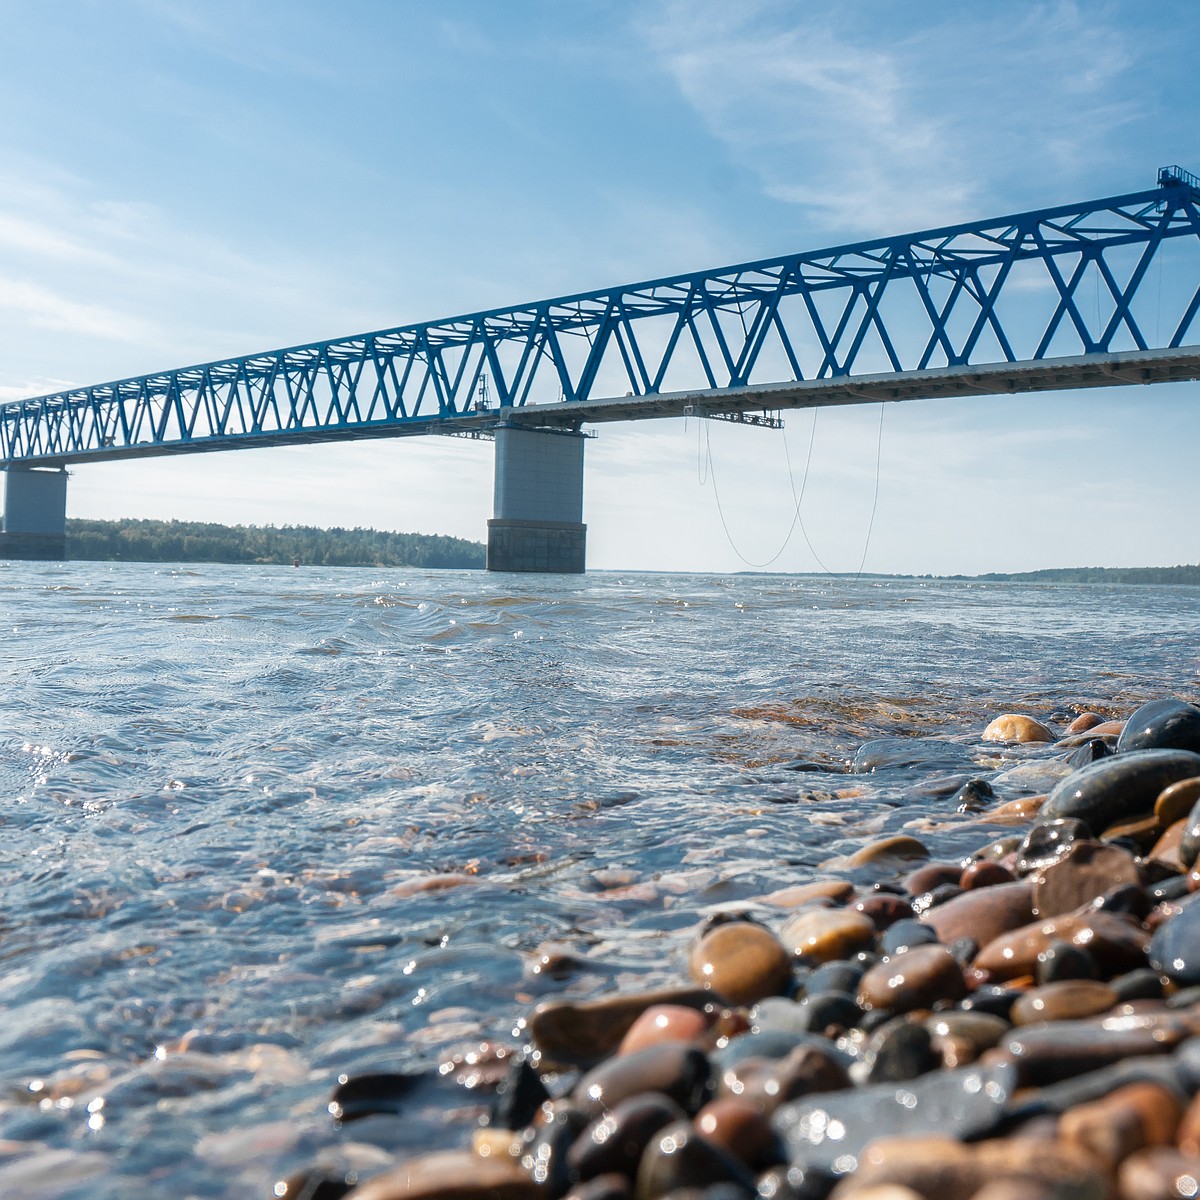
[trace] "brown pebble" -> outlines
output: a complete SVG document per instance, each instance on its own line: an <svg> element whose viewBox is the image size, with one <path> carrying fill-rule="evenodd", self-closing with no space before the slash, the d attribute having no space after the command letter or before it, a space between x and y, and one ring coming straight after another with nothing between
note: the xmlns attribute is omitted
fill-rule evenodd
<svg viewBox="0 0 1200 1200"><path fill-rule="evenodd" d="M580 1064L594 1062L614 1052L637 1017L648 1008L661 1004L681 1005L706 1010L718 1003L710 990L695 987L657 989L652 991L622 993L589 1001L549 1000L539 1005L526 1021L527 1030L535 1047L547 1061Z"/></svg>
<svg viewBox="0 0 1200 1200"><path fill-rule="evenodd" d="M798 908L817 899L826 898L838 903L846 903L854 893L853 885L847 880L825 880L779 889L760 898L761 902L775 907L787 909Z"/></svg>
<svg viewBox="0 0 1200 1200"><path fill-rule="evenodd" d="M693 1042L703 1037L710 1025L710 1015L693 1008L675 1005L657 1005L647 1009L638 1017L625 1035L617 1051L618 1055L626 1055L662 1042L673 1041Z"/></svg>
<svg viewBox="0 0 1200 1200"><path fill-rule="evenodd" d="M1120 820L1104 829L1100 836L1102 841L1114 841L1121 839L1133 841L1142 852L1149 850L1162 834L1163 828L1157 817L1151 813L1133 816Z"/></svg>
<svg viewBox="0 0 1200 1200"><path fill-rule="evenodd" d="M907 835L893 835L868 844L851 855L845 860L844 865L849 868L896 864L915 859L929 859L929 851L919 840Z"/></svg>
<svg viewBox="0 0 1200 1200"><path fill-rule="evenodd" d="M1180 853L1181 844L1189 822L1185 818L1176 821L1167 828L1147 853L1148 858L1177 873L1183 873L1187 870Z"/></svg>
<svg viewBox="0 0 1200 1200"><path fill-rule="evenodd" d="M354 1200L537 1200L544 1190L518 1161L508 1156L481 1156L460 1150L428 1154L407 1160L399 1166L353 1189Z"/></svg>
<svg viewBox="0 0 1200 1200"><path fill-rule="evenodd" d="M1102 715L1089 711L1085 711L1075 718L1068 726L1066 731L1068 735L1087 732L1104 723L1105 719Z"/></svg>
<svg viewBox="0 0 1200 1200"><path fill-rule="evenodd" d="M971 1011L949 1011L936 1014L924 1022L932 1037L935 1049L950 1041L955 1043L955 1058L960 1057L964 1047L969 1049L971 1055L963 1061L974 1061L979 1055L995 1046L1011 1029L1010 1023L997 1016L987 1013Z"/></svg>
<svg viewBox="0 0 1200 1200"><path fill-rule="evenodd" d="M978 816L978 821L988 824L1024 824L1037 815L1048 798L1048 794L1041 794L1033 796L1024 797L1008 801Z"/></svg>
<svg viewBox="0 0 1200 1200"><path fill-rule="evenodd" d="M912 907L908 900L896 894L881 891L868 894L855 902L851 908L872 920L878 930L882 931L888 928L898 920L912 918L914 914Z"/></svg>
<svg viewBox="0 0 1200 1200"><path fill-rule="evenodd" d="M1122 848L1090 840L1080 840L1072 843L1060 859L1040 869L1033 877L1033 903L1035 915L1048 918L1071 912L1113 888L1126 884L1142 885L1142 872L1132 854Z"/></svg>
<svg viewBox="0 0 1200 1200"><path fill-rule="evenodd" d="M1165 788L1159 795L1155 803L1154 812L1163 826L1167 827L1187 817L1200 797L1200 776L1181 780Z"/></svg>
<svg viewBox="0 0 1200 1200"><path fill-rule="evenodd" d="M790 917L781 930L780 937L784 947L796 955L817 963L850 957L874 944L876 931L874 923L866 916L851 909L813 909L803 910Z"/></svg>
<svg viewBox="0 0 1200 1200"><path fill-rule="evenodd" d="M1039 955L1054 941L1064 941L1086 948L1102 970L1111 976L1144 966L1149 936L1130 916L1090 908L1027 925L1005 934L985 944L971 965L979 981L1002 981L1035 974ZM985 899L989 893L977 893Z"/></svg>
<svg viewBox="0 0 1200 1200"><path fill-rule="evenodd" d="M1033 884L1023 881L968 891L928 910L919 919L933 929L943 944L950 945L961 938L970 937L983 946L1004 934L1021 928L1033 920Z"/></svg>
<svg viewBox="0 0 1200 1200"><path fill-rule="evenodd" d="M977 860L970 863L963 870L959 878L959 886L965 890L975 890L1015 882L1015 877L1012 872L998 862L985 860Z"/></svg>
<svg viewBox="0 0 1200 1200"><path fill-rule="evenodd" d="M736 921L716 926L699 940L689 957L689 973L694 982L713 989L729 1003L735 1005L750 1005L766 997L778 995L786 990L792 978L792 959L787 949L771 931L751 922Z"/></svg>
<svg viewBox="0 0 1200 1200"><path fill-rule="evenodd" d="M961 965L944 945L930 944L916 946L870 968L860 981L857 999L863 1009L885 1009L901 1013L930 1007L939 1000L957 1001L967 993Z"/></svg>
<svg viewBox="0 0 1200 1200"><path fill-rule="evenodd" d="M735 1156L753 1170L761 1169L779 1160L778 1142L767 1116L753 1104L741 1099L725 1098L711 1101L699 1111L693 1125L702 1136Z"/></svg>
<svg viewBox="0 0 1200 1200"><path fill-rule="evenodd" d="M1027 991L1015 1001L1010 1011L1010 1019L1014 1025L1028 1025L1044 1021L1077 1020L1107 1012L1117 1003L1118 996L1111 987L1098 981L1081 979L1055 982Z"/></svg>
<svg viewBox="0 0 1200 1200"><path fill-rule="evenodd" d="M947 883L957 884L962 872L961 866L955 863L941 862L932 862L923 865L905 876L901 882L906 893L911 897L919 896Z"/></svg>
<svg viewBox="0 0 1200 1200"><path fill-rule="evenodd" d="M983 741L1015 743L1054 742L1058 736L1045 724L1030 716L1019 714L1004 714L992 720L982 733Z"/></svg>
<svg viewBox="0 0 1200 1200"><path fill-rule="evenodd" d="M1174 1147L1163 1146L1149 1148L1136 1152L1123 1162L1118 1172L1118 1187L1121 1200L1193 1200L1200 1192L1200 1157L1186 1153Z"/></svg>

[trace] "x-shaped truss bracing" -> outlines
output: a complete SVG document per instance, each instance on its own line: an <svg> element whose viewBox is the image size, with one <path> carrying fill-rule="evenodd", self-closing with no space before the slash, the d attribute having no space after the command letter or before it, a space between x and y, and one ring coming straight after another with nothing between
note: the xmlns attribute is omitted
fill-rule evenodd
<svg viewBox="0 0 1200 1200"><path fill-rule="evenodd" d="M494 417L534 404L703 390L751 389L771 384L1126 352L1188 346L1200 307L1200 191L1185 173L1168 168L1155 190L669 278L177 369L0 405L0 465L65 463L129 456L453 430L457 421L478 421L485 394Z"/></svg>

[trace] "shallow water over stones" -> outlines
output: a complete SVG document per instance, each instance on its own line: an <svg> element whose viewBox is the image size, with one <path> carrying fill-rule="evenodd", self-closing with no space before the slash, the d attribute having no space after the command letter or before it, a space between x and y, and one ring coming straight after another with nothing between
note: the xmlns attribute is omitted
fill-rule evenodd
<svg viewBox="0 0 1200 1200"><path fill-rule="evenodd" d="M380 1196L403 1163L420 1158L422 1187L468 1186L483 1147L509 1155L502 1131L486 1121L509 1061L531 1040L548 1094L565 1098L654 1002L703 1009L703 1055L751 1038L749 1016L688 982L687 956L703 920L744 913L779 934L810 900L793 890L818 883L827 903L867 920L841 948L862 976L874 968L880 930L918 910L932 929L959 880L912 896L887 888L924 859L950 865L1036 819L1025 807L990 825L979 806L1027 802L1066 770L1067 745L982 740L996 715L1019 713L1061 731L1082 711L1120 720L1154 697L1196 698L1194 636L1200 603L1189 591L1017 588L948 583L644 576L525 581L452 574L3 564L0 590L9 636L0 743L6 841L0 1183L29 1197L267 1196L283 1178L369 1179ZM710 1077L770 1106L864 1084L893 1012L847 1030L857 988L803 994L807 962L793 964L792 999L809 1003L789 1041ZM562 1172L575 1129L568 1120L524 1145L495 1171L495 1186L524 1196L537 1163ZM336 1123L328 1110L342 1077L404 1080L358 1120ZM994 1052L961 1033L930 1036L946 1065ZM923 1037L902 1034L897 1057L924 1065ZM972 872L982 895L1008 876ZM995 860L1019 877L1011 848Z"/></svg>

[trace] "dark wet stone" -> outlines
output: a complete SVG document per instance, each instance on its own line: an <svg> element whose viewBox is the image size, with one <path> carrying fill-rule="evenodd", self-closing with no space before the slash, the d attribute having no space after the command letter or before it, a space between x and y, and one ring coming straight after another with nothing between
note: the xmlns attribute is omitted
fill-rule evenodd
<svg viewBox="0 0 1200 1200"><path fill-rule="evenodd" d="M1093 830L1103 830L1125 819L1151 814L1158 795L1168 786L1180 780L1200 774L1200 754L1178 749L1141 749L1120 753L1074 772L1055 787L1042 808L1042 816L1047 819L1072 817L1086 821Z"/></svg>
<svg viewBox="0 0 1200 1200"><path fill-rule="evenodd" d="M1200 752L1200 708L1173 698L1163 698L1146 703L1134 712L1127 721L1117 743L1117 754L1154 748Z"/></svg>
<svg viewBox="0 0 1200 1200"><path fill-rule="evenodd" d="M986 985L976 989L960 1003L960 1009L965 1012L976 1012L997 1016L1007 1020L1008 1016L1015 1001L1023 994L1022 990L1001 985Z"/></svg>
<svg viewBox="0 0 1200 1200"><path fill-rule="evenodd" d="M938 942L938 935L931 925L912 919L897 921L882 934L880 941L880 947L885 956L890 956L919 945L933 944Z"/></svg>
<svg viewBox="0 0 1200 1200"><path fill-rule="evenodd" d="M569 1160L571 1150L589 1124L589 1114L570 1101L556 1101L544 1110L537 1125L529 1127L525 1136L532 1136L522 1160L533 1164L532 1173L534 1180L551 1196L562 1196L574 1181L575 1176Z"/></svg>
<svg viewBox="0 0 1200 1200"><path fill-rule="evenodd" d="M1152 1055L1125 1059L1044 1087L1029 1095L1020 1108L1019 1113L1063 1113L1076 1106L1102 1099L1120 1088L1136 1082L1150 1082L1159 1083L1178 1091L1182 1097L1190 1092L1186 1072L1175 1055Z"/></svg>
<svg viewBox="0 0 1200 1200"><path fill-rule="evenodd" d="M713 1051L710 1056L713 1067L724 1070L746 1059L757 1058L773 1060L782 1059L798 1047L808 1045L824 1046L828 1044L825 1039L814 1033L777 1028L765 1028L758 1032L750 1032L729 1040L727 1044Z"/></svg>
<svg viewBox="0 0 1200 1200"><path fill-rule="evenodd" d="M1005 933L1028 924L1034 917L1032 903L1033 889L1030 883L1018 882L971 890L923 914L921 920L935 931L939 941L948 945L962 937L971 937L983 945Z"/></svg>
<svg viewBox="0 0 1200 1200"><path fill-rule="evenodd" d="M551 1097L538 1074L523 1055L516 1055L510 1063L507 1076L497 1089L490 1115L490 1125L515 1131L523 1128L529 1124L544 1102L549 1101Z"/></svg>
<svg viewBox="0 0 1200 1200"><path fill-rule="evenodd" d="M375 1073L358 1076L340 1076L327 1108L334 1120L348 1122L373 1115L398 1113L403 1110L412 1092L423 1078L420 1074Z"/></svg>
<svg viewBox="0 0 1200 1200"><path fill-rule="evenodd" d="M1054 941L1038 954L1035 977L1038 984L1043 985L1070 980L1096 980L1099 976L1099 968L1093 956L1083 947L1060 941Z"/></svg>
<svg viewBox="0 0 1200 1200"><path fill-rule="evenodd" d="M797 1005L806 1029L815 1033L821 1033L830 1027L851 1028L861 1019L862 1012L853 994L831 991L811 994L802 999Z"/></svg>
<svg viewBox="0 0 1200 1200"><path fill-rule="evenodd" d="M862 963L848 960L840 960L827 963L812 970L805 983L805 991L811 994L823 992L854 992L866 968Z"/></svg>
<svg viewBox="0 0 1200 1200"><path fill-rule="evenodd" d="M941 1057L933 1050L931 1034L926 1027L903 1018L895 1018L872 1034L865 1053L866 1082L870 1084L908 1081L938 1068L941 1064Z"/></svg>
<svg viewBox="0 0 1200 1200"><path fill-rule="evenodd" d="M981 779L973 779L964 784L954 795L952 799L956 811L962 813L974 813L981 812L995 802L996 794L989 782Z"/></svg>
<svg viewBox="0 0 1200 1200"><path fill-rule="evenodd" d="M1159 903L1166 900L1179 900L1189 892L1187 876L1178 875L1159 882L1146 889L1149 899L1154 903Z"/></svg>
<svg viewBox="0 0 1200 1200"><path fill-rule="evenodd" d="M1079 768L1111 756L1112 752L1108 745L1100 738L1091 738L1086 740L1079 746L1066 756L1066 763L1074 768Z"/></svg>
<svg viewBox="0 0 1200 1200"><path fill-rule="evenodd" d="M1147 916L1153 907L1153 903L1145 889L1136 885L1123 885L1108 891L1093 901L1093 906L1097 909L1113 913L1124 913L1142 920Z"/></svg>
<svg viewBox="0 0 1200 1200"><path fill-rule="evenodd" d="M644 1092L660 1092L673 1100L689 1113L697 1111L704 1101L710 1074L709 1058L696 1047L682 1043L663 1043L632 1054L608 1060L586 1074L576 1086L572 1096L584 1111L596 1115L615 1106L631 1096Z"/></svg>
<svg viewBox="0 0 1200 1200"><path fill-rule="evenodd" d="M575 1141L567 1152L567 1163L582 1181L616 1171L632 1178L644 1151L656 1133L667 1126L685 1120L687 1116L676 1102L663 1094L647 1093L628 1098L591 1123Z"/></svg>
<svg viewBox="0 0 1200 1200"><path fill-rule="evenodd" d="M863 1009L884 1009L895 1012L904 1012L932 1006L935 1002L943 1000L956 1001L967 993L961 966L946 947L939 945L924 945L905 951L874 967L864 975L859 987L858 1002Z"/></svg>
<svg viewBox="0 0 1200 1200"><path fill-rule="evenodd" d="M972 937L960 937L950 944L949 949L956 960L963 968L968 967L978 953L980 947L978 941Z"/></svg>
<svg viewBox="0 0 1200 1200"><path fill-rule="evenodd" d="M1033 904L1036 916L1051 917L1071 911L1094 900L1116 886L1140 886L1143 881L1142 872L1134 856L1124 849L1101 842L1081 839L1073 842L1062 857L1038 870L1032 877L1034 888Z"/></svg>
<svg viewBox="0 0 1200 1200"><path fill-rule="evenodd" d="M1076 840L1091 839L1091 830L1084 821L1072 817L1053 819L1041 819L1028 830L1016 848L1016 868L1018 875L1028 875L1058 860Z"/></svg>
<svg viewBox="0 0 1200 1200"><path fill-rule="evenodd" d="M1162 979L1156 971L1148 967L1138 969L1113 978L1109 982L1117 996L1119 1004L1137 1000L1162 998L1164 993Z"/></svg>
<svg viewBox="0 0 1200 1200"><path fill-rule="evenodd" d="M876 1139L937 1133L962 1140L987 1136L1001 1123L1017 1077L1012 1067L1005 1064L993 1067L934 1072L900 1086L891 1083L866 1087L851 1092L825 1095L783 1106L774 1113L773 1124L786 1143L792 1164L804 1168L817 1167L843 1176L857 1169L859 1156L866 1144Z"/></svg>
<svg viewBox="0 0 1200 1200"><path fill-rule="evenodd" d="M348 1182L344 1174L333 1173L320 1168L316 1168L298 1172L278 1182L273 1186L271 1194L275 1200L342 1200L354 1185L354 1180Z"/></svg>
<svg viewBox="0 0 1200 1200"><path fill-rule="evenodd" d="M1178 913L1160 926L1151 939L1148 952L1150 965L1165 976L1179 989L1200 985L1200 895L1195 895L1183 903Z"/></svg>
<svg viewBox="0 0 1200 1200"><path fill-rule="evenodd" d="M1062 1021L1023 1027L1003 1040L998 1048L1017 1068L1021 1086L1041 1087L1093 1071L1127 1058L1170 1053L1174 1047L1188 1036L1188 1024L1175 1014L1164 1013L1145 1016L1110 1017L1084 1021Z"/></svg>
<svg viewBox="0 0 1200 1200"><path fill-rule="evenodd" d="M935 908L963 894L963 890L957 882L952 883L946 882L913 898L912 903L914 915L918 918Z"/></svg>
<svg viewBox="0 0 1200 1200"><path fill-rule="evenodd" d="M654 1200L678 1189L707 1189L722 1183L732 1183L749 1198L756 1192L755 1179L748 1169L733 1156L698 1133L690 1124L683 1122L666 1127L653 1138L642 1157L636 1178L635 1193L637 1200Z"/></svg>
<svg viewBox="0 0 1200 1200"><path fill-rule="evenodd" d="M551 1061L585 1065L613 1053L632 1024L646 1009L656 1005L681 1005L706 1011L721 1004L710 989L691 987L662 989L640 993L623 993L590 1001L551 1000L541 1003L526 1021L527 1029L536 1050Z"/></svg>

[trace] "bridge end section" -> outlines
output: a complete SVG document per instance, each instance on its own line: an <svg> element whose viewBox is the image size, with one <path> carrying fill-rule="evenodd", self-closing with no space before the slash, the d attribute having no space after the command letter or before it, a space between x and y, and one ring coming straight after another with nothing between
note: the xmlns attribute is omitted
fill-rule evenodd
<svg viewBox="0 0 1200 1200"><path fill-rule="evenodd" d="M585 571L586 549L586 526L582 521L584 446L586 438L578 432L502 426L495 433L494 517L488 522L487 569L494 572L552 573L579 574Z"/></svg>
<svg viewBox="0 0 1200 1200"><path fill-rule="evenodd" d="M68 472L64 469L28 469L9 466L4 472L4 494L3 517L0 521L0 558L62 561L66 555L66 495Z"/></svg>

